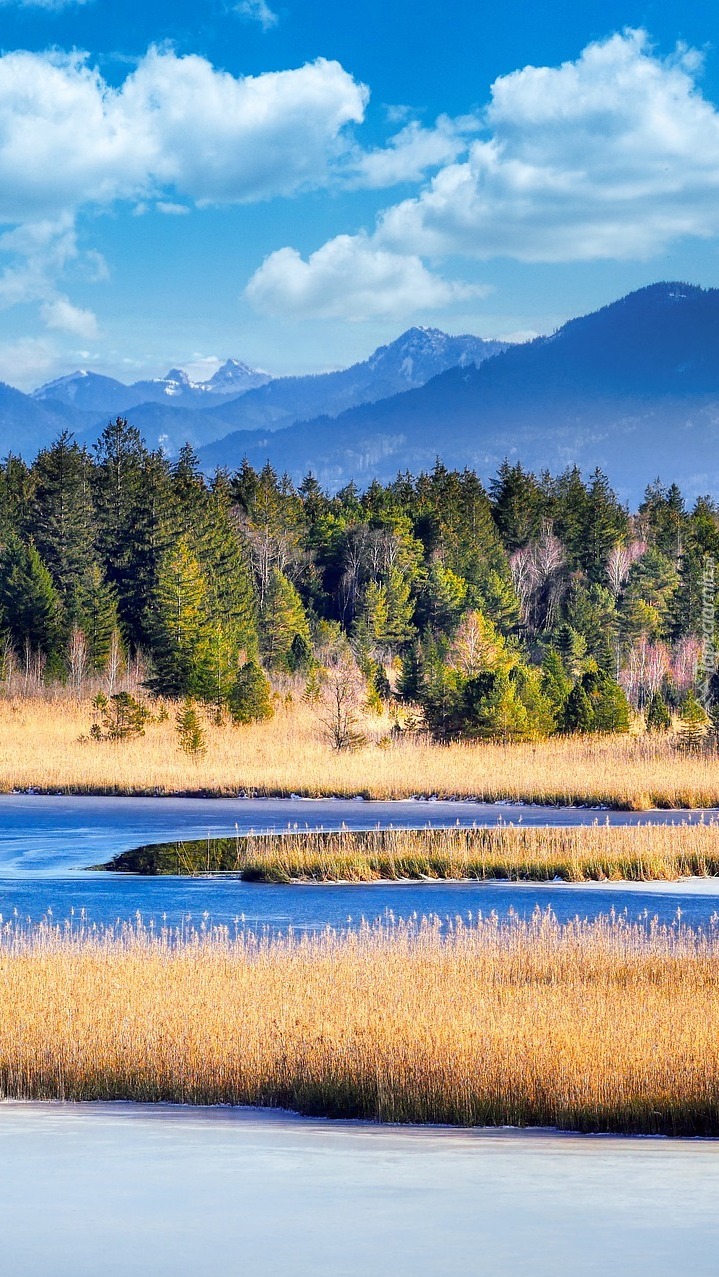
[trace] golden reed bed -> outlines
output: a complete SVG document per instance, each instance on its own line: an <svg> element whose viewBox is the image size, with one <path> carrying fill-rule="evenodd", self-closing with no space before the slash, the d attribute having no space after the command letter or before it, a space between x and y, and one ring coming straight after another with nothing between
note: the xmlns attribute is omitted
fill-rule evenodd
<svg viewBox="0 0 719 1277"><path fill-rule="evenodd" d="M143 929L70 934L45 926L29 934L7 926L0 949L0 1093L12 1098L161 1101L285 1106L306 1113L394 1122L538 1125L574 1130L719 1135L719 936L655 926L647 934L620 921L560 926L545 914L529 923L485 920L442 936L435 922L281 939L224 934L157 937Z"/></svg>
<svg viewBox="0 0 719 1277"><path fill-rule="evenodd" d="M321 881L363 881L417 879L499 879L542 881L558 878L570 882L630 879L635 881L672 880L689 876L719 876L719 821L688 821L615 827L606 824L560 828L507 825L492 828L404 829L328 832L294 832L158 844L119 854L107 867L122 872L180 874L234 873L249 881L284 883L300 880Z"/></svg>
<svg viewBox="0 0 719 1277"><path fill-rule="evenodd" d="M242 728L207 724L207 755L196 763L178 749L172 706L168 721L149 725L145 737L127 744L80 742L92 722L91 706L67 699L0 701L0 791L33 788L48 791L143 794L174 793L339 796L397 799L413 795L601 804L639 810L656 806L680 808L719 806L719 759L712 755L683 755L674 748L673 739L649 737L558 738L532 745L462 744L443 746L409 738L390 744L390 720L368 719L371 744L356 753L335 753L322 741L317 719L311 708L298 701L288 708L281 707L271 722Z"/></svg>

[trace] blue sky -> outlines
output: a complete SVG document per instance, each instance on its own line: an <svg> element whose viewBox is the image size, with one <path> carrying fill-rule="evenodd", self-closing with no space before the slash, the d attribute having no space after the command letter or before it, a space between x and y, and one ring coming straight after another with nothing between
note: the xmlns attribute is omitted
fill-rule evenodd
<svg viewBox="0 0 719 1277"><path fill-rule="evenodd" d="M716 8L704 2L602 3L595 0L440 4L430 0L356 0L351 7L324 0L187 0L117 4L116 0L0 0L0 378L26 388L82 365L130 380L180 364L209 371L232 354L274 372L312 371L347 364L415 322L494 337L543 331L647 282L666 277L719 286L719 65Z"/></svg>

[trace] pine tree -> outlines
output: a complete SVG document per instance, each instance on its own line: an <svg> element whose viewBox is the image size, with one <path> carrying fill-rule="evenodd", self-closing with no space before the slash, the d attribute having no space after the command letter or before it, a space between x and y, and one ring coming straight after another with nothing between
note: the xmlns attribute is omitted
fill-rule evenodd
<svg viewBox="0 0 719 1277"><path fill-rule="evenodd" d="M130 740L144 735L145 725L150 715L149 710L128 692L124 691L108 697L100 692L93 701L93 707L101 722L93 724L90 734L92 739L117 742Z"/></svg>
<svg viewBox="0 0 719 1277"><path fill-rule="evenodd" d="M289 669L291 662L290 654L294 638L299 634L310 648L311 642L308 621L299 595L295 587L284 574L275 568L271 571L263 609L261 614L262 624L261 638L267 663L272 667L280 669Z"/></svg>
<svg viewBox="0 0 719 1277"><path fill-rule="evenodd" d="M9 636L17 652L26 647L43 652L47 657L59 656L61 643L60 617L61 605L50 574L33 544L25 544L16 536L10 536L0 554L0 613L2 617L2 627Z"/></svg>
<svg viewBox="0 0 719 1277"><path fill-rule="evenodd" d="M32 526L34 543L50 571L62 605L65 634L81 622L82 600L85 580L93 562L95 551L96 526L92 488L92 461L87 451L73 442L71 434L65 430L50 448L40 451L33 466L35 488L32 503Z"/></svg>
<svg viewBox="0 0 719 1277"><path fill-rule="evenodd" d="M77 613L78 621L87 641L89 666L92 670L98 672L105 669L110 652L113 634L117 632L118 626L117 608L114 590L104 580L99 565L95 563L86 568L78 587L77 596Z"/></svg>
<svg viewBox="0 0 719 1277"><path fill-rule="evenodd" d="M594 731L595 721L594 713L590 699L581 682L577 682L570 693L565 703L559 726L561 731L573 733L584 733Z"/></svg>
<svg viewBox="0 0 719 1277"><path fill-rule="evenodd" d="M182 537L173 549L166 552L161 562L147 625L153 641L154 674L148 681L148 685L156 694L174 697L198 696L204 699L212 699L213 692L207 605L207 587L197 560Z"/></svg>
<svg viewBox="0 0 719 1277"><path fill-rule="evenodd" d="M186 698L182 708L176 715L176 725L180 747L183 751L196 761L207 751L206 734L202 726L194 703L190 698Z"/></svg>
<svg viewBox="0 0 719 1277"><path fill-rule="evenodd" d="M657 691L652 695L648 705L646 716L646 727L648 732L667 732L671 726L671 715L661 692Z"/></svg>
<svg viewBox="0 0 719 1277"><path fill-rule="evenodd" d="M254 661L246 662L239 672L229 698L229 709L234 722L241 724L264 721L272 718L274 713L269 682L260 666Z"/></svg>

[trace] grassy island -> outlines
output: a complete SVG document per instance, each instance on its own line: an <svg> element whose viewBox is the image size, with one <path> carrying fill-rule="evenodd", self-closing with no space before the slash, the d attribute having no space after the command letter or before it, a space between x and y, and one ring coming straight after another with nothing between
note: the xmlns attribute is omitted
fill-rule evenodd
<svg viewBox="0 0 719 1277"><path fill-rule="evenodd" d="M115 871L145 874L183 874L232 873L247 881L286 883L294 881L366 881L420 879L497 879L525 881L599 881L609 879L645 881L719 875L719 822L615 827L599 824L570 828L528 828L514 827L312 832L242 836L150 845L119 854L104 867Z"/></svg>

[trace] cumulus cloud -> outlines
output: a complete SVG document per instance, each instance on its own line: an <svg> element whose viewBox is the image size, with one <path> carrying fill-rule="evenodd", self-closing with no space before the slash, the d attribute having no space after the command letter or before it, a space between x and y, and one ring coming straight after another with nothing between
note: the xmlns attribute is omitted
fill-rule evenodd
<svg viewBox="0 0 719 1277"><path fill-rule="evenodd" d="M319 59L298 69L237 78L195 55L179 57L171 50L151 49L119 88L111 88L83 56L16 52L0 57L0 221L17 222L49 216L90 203L103 204L155 193L176 193L198 204L242 203L290 194L326 182L331 162L347 147L341 136L345 126L362 120L368 91L335 62Z"/></svg>
<svg viewBox="0 0 719 1277"><path fill-rule="evenodd" d="M138 208L152 204L165 214L180 214L186 207L246 203L296 193L328 182L340 157L353 148L346 127L362 120L369 92L336 62L320 58L297 69L240 78L216 69L203 56L178 56L171 49L151 48L119 87L110 86L83 54L15 52L0 56L0 224L8 228L0 237L0 251L6 267L0 277L0 306L22 301L44 301L57 316L56 284L70 260L90 271L92 254L78 252L74 228L78 210L126 201Z"/></svg>
<svg viewBox="0 0 719 1277"><path fill-rule="evenodd" d="M410 122L383 148L352 158L355 185L380 186L413 178L439 164L439 171L418 194L380 213L374 233L331 240L305 261L290 247L271 254L251 280L245 294L255 306L277 313L341 315L392 312L392 289L397 289L396 313L407 310L414 287L417 308L444 305L458 296L457 287L429 272L421 259L448 256L485 259L501 256L543 262L649 258L683 236L708 237L719 233L719 113L697 87L702 58L694 51L679 47L671 57L657 57L644 31L627 31L588 46L577 60L557 67L528 67L496 80L483 115L456 122L442 117L432 130Z"/></svg>
<svg viewBox="0 0 719 1277"><path fill-rule="evenodd" d="M529 261L570 261L604 258L643 258L657 253L682 236L708 237L719 232L719 113L700 93L697 82L701 61L696 52L680 48L669 59L655 56L644 31L627 31L587 47L578 59L555 68L528 67L496 80L485 116L487 135L472 142L466 161L445 166L423 192L386 212L377 231L379 244L425 254L459 253L484 258L503 255Z"/></svg>
<svg viewBox="0 0 719 1277"><path fill-rule="evenodd" d="M96 316L91 310L79 308L72 304L67 297L59 295L43 303L40 313L43 321L49 329L55 330L75 335L87 339L95 339L98 329Z"/></svg>
<svg viewBox="0 0 719 1277"><path fill-rule="evenodd" d="M279 20L277 15L264 0L240 0L234 11L245 20L257 22L265 32L276 26Z"/></svg>
<svg viewBox="0 0 719 1277"><path fill-rule="evenodd" d="M477 294L477 288L445 280L432 273L417 256L390 252L373 244L368 237L341 235L327 243L305 261L295 249L284 248L269 255L247 285L245 296L254 308L267 315L359 321L377 317L398 318L419 311L437 309Z"/></svg>
<svg viewBox="0 0 719 1277"><path fill-rule="evenodd" d="M478 131L479 123L476 117L471 116L455 119L441 115L433 128L425 128L416 121L411 121L398 133L389 139L386 146L365 152L358 151L354 161L348 165L347 185L368 188L385 188L404 182L420 181L428 170L441 167L457 159L468 148L467 134Z"/></svg>

